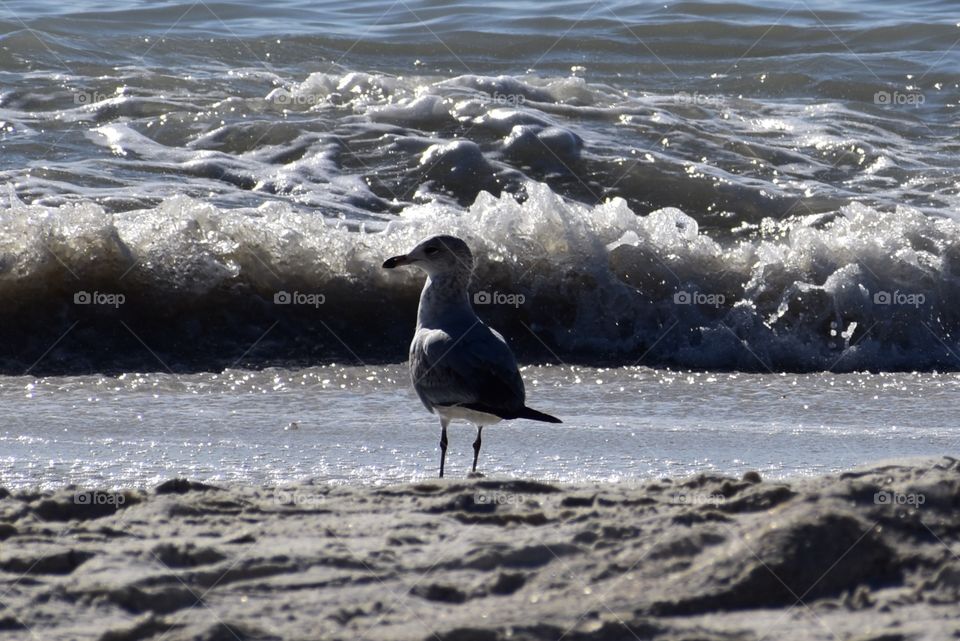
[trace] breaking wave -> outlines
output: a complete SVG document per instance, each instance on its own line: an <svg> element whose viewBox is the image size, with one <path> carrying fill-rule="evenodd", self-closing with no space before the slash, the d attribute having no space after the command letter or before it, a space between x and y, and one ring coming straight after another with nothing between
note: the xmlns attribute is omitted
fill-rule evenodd
<svg viewBox="0 0 960 641"><path fill-rule="evenodd" d="M0 215L0 321L0 369L11 374L139 370L185 370L351 361L384 362L404 360L423 277L412 271L380 269L384 257L407 251L424 236L443 232L465 237L478 258L472 287L479 315L508 336L521 360L763 371L959 369L960 224L902 206L888 213L855 202L831 213L784 219L766 218L739 238L713 237L679 208L662 208L640 216L618 197L594 206L564 199L542 183L525 182L523 199L481 192L467 209L440 202L406 206L391 222L360 224L302 213L279 201L248 209L225 209L185 196L172 197L151 208L113 213L90 201L51 206L23 204L11 190Z"/></svg>

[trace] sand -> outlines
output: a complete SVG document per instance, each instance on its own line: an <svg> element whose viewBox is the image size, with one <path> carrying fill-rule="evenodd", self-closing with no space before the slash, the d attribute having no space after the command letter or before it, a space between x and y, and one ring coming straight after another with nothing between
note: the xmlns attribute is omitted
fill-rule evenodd
<svg viewBox="0 0 960 641"><path fill-rule="evenodd" d="M0 639L97 640L399 639L447 641L540 640L716 640L849 639L881 641L960 638L960 464L954 459L884 463L845 473L785 482L762 480L753 472L740 479L705 476L682 480L573 486L525 480L453 479L376 488L306 484L276 488L213 487L173 479L148 491L104 492L0 493Z"/></svg>

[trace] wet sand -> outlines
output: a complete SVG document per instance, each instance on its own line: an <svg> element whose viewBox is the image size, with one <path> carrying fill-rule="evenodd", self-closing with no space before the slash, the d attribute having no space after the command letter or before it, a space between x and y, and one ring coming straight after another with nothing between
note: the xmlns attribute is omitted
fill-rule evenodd
<svg viewBox="0 0 960 641"><path fill-rule="evenodd" d="M750 472L741 479L707 476L634 484L556 485L529 480L455 479L380 487L303 484L274 488L212 487L184 480L172 480L148 491L106 492L0 493L0 639L95 639L103 641L163 640L344 639L468 641L519 640L675 640L848 639L880 641L960 638L960 466L955 459L892 462L819 478L769 482Z"/></svg>

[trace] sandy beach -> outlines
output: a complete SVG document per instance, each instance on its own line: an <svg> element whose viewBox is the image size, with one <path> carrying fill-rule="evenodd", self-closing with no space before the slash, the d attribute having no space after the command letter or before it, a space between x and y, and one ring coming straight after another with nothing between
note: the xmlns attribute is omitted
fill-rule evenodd
<svg viewBox="0 0 960 641"><path fill-rule="evenodd" d="M636 484L554 485L531 480L455 479L379 487L304 484L274 488L213 487L177 478L147 491L95 492L66 489L51 493L0 493L0 635L5 639L132 641L137 640L358 639L487 641L500 640L669 639L673 640L848 639L882 641L960 637L957 601L960 596L960 464L953 458L891 462L834 475L774 483L749 472L742 479L706 476Z"/></svg>

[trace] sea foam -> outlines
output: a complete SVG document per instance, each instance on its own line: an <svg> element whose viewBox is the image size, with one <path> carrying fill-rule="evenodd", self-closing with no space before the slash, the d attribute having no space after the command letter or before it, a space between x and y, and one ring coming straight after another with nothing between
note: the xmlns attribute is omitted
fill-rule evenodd
<svg viewBox="0 0 960 641"><path fill-rule="evenodd" d="M481 193L467 209L436 202L406 207L392 222L357 226L297 212L278 202L251 209L225 209L184 196L167 199L155 208L109 214L93 202L50 207L23 204L13 194L0 213L0 294L6 300L4 367L13 372L30 364L76 321L83 340L62 340L45 361L54 369L145 365L154 361L147 350L131 350L130 331L168 362L209 368L239 355L273 322L279 327L264 338L269 349L247 355L251 364L297 359L319 361L345 356L388 360L402 357L423 276L413 270L383 271L382 259L405 251L430 234L451 233L464 237L478 256L472 291L523 296L521 305L477 304L481 316L511 336L522 358L752 370L956 369L959 282L954 274L960 250L959 224L905 208L885 213L854 203L829 216L763 221L755 235L741 239L715 239L680 209L664 208L640 217L618 198L593 207L563 199L543 184L528 182L524 200ZM119 310L75 303L76 292L124 293L125 303ZM324 305L301 306L276 303L277 292L324 294Z"/></svg>

